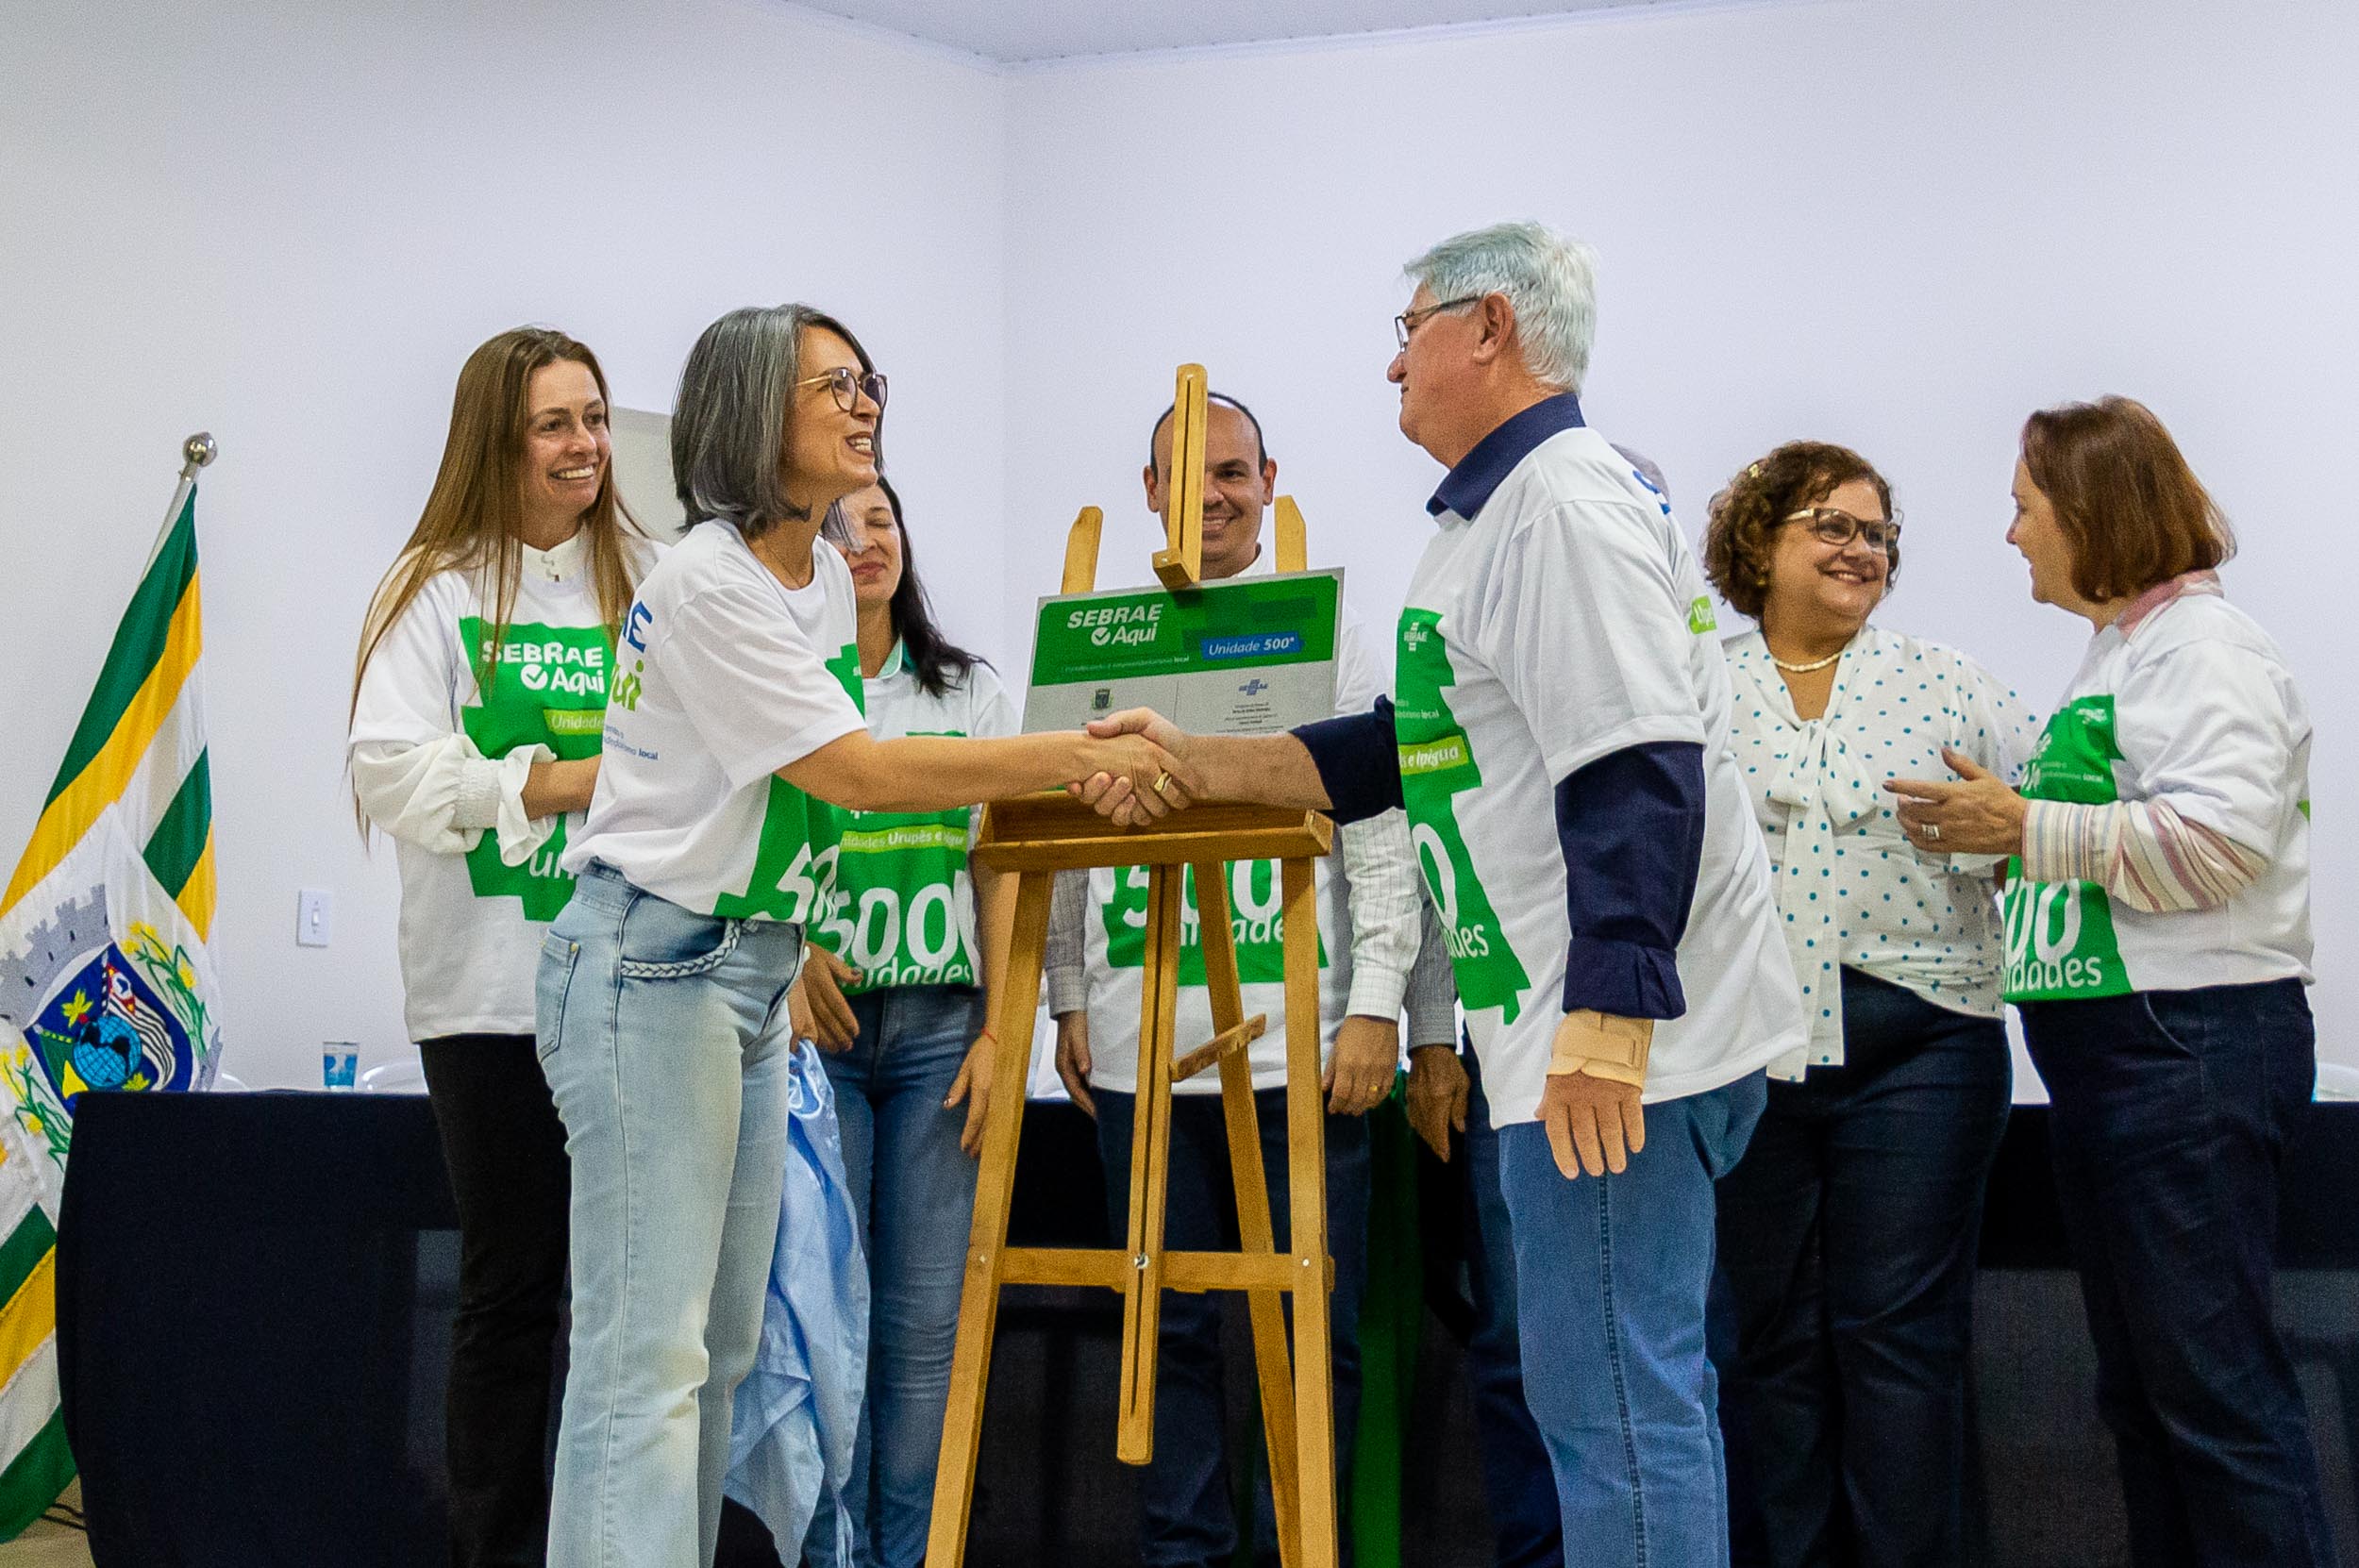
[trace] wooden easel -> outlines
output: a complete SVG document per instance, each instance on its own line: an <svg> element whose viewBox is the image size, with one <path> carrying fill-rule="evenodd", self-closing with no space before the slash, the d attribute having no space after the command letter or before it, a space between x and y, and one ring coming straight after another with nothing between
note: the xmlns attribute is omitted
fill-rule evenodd
<svg viewBox="0 0 2359 1568"><path fill-rule="evenodd" d="M1081 803L1053 793L987 806L973 858L979 865L1018 876L1016 912L967 1258L927 1555L930 1568L962 1568L998 1297L1005 1285L1103 1286L1124 1296L1117 1458L1141 1466L1150 1460L1163 1291L1241 1290L1247 1295L1281 1560L1287 1568L1336 1568L1330 1302L1314 862L1330 849L1333 825L1318 812L1231 805L1196 806L1145 830L1115 827ZM1146 864L1150 870L1127 1241L1122 1249L1009 1248L1006 1242L1055 875L1060 871ZM1276 1251L1246 1047L1266 1030L1266 1015L1244 1017L1228 896L1230 862L1273 859L1281 863L1291 1252ZM1163 1245L1173 1084L1217 1066L1242 1242L1237 1252L1166 1251ZM1174 591L1199 585L1206 376L1201 365L1179 370L1167 546L1152 559L1158 578ZM1215 1038L1182 1052L1174 1033L1185 876L1193 868ZM1095 585L1102 512L1084 509L1069 533L1062 592L1088 592ZM1277 567L1282 572L1305 569L1305 528L1291 497L1278 498ZM1298 1359L1289 1355L1282 1301L1292 1293Z"/></svg>

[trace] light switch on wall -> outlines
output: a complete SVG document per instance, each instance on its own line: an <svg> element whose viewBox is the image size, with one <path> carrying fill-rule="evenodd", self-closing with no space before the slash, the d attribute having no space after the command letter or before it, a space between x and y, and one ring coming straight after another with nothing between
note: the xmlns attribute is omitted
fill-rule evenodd
<svg viewBox="0 0 2359 1568"><path fill-rule="evenodd" d="M327 947L330 942L332 922L332 894L326 890L299 889L296 942L300 946Z"/></svg>

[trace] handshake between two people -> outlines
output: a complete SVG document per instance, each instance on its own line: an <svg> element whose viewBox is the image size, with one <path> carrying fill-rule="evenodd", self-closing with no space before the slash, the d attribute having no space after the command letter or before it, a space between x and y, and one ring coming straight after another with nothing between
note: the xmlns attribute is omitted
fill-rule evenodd
<svg viewBox="0 0 2359 1568"><path fill-rule="evenodd" d="M1099 762L1099 770L1066 786L1068 793L1094 808L1100 814L1121 826L1144 826L1210 796L1201 769L1192 763L1189 754L1196 739L1150 709L1132 709L1091 722L1085 729L1091 741L1084 753Z"/></svg>

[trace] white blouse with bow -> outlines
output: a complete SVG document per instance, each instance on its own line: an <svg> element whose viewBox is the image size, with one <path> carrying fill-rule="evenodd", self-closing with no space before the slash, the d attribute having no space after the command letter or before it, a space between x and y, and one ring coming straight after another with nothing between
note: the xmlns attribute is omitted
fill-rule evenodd
<svg viewBox="0 0 2359 1568"><path fill-rule="evenodd" d="M1813 1031L1809 1046L1770 1063L1771 1076L1798 1080L1812 1067L1844 1061L1840 967L1851 967L1960 1014L1999 1017L2004 937L1993 893L1994 856L1936 856L1905 838L1882 783L1892 777L1949 778L1940 752L1947 744L2014 784L2037 740L2032 716L2012 692L1971 659L1943 645L1869 626L1844 651L1824 715L1802 722L1757 629L1725 643L1732 678L1732 743L1775 868L1775 896Z"/></svg>

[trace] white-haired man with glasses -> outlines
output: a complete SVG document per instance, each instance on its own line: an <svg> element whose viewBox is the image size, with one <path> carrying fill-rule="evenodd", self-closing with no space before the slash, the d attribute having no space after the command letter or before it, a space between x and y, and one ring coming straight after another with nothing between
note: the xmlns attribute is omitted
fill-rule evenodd
<svg viewBox="0 0 2359 1568"><path fill-rule="evenodd" d="M1737 1160L1765 1100L1764 1065L1807 1040L1793 974L1776 927L1765 855L1730 749L1730 686L1706 583L1667 504L1583 419L1578 400L1596 320L1589 249L1533 223L1457 235L1408 264L1415 293L1396 324L1401 430L1449 469L1427 508L1437 523L1401 613L1394 702L1274 738L1195 738L1142 709L1096 727L1149 733L1199 773L1195 797L1318 807L1347 820L1405 804L1499 1129L1500 1178L1512 1216L1526 1394L1555 1473L1568 1560L1592 1568L1715 1568L1729 1554L1715 1381L1705 1353L1705 1306L1715 1250L1713 1181ZM1082 792L1118 821L1148 809L1129 782L1095 778Z"/></svg>

